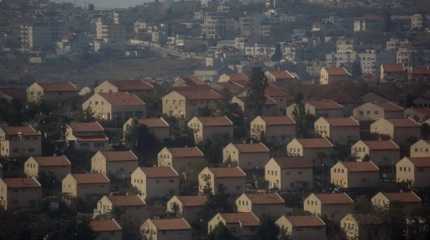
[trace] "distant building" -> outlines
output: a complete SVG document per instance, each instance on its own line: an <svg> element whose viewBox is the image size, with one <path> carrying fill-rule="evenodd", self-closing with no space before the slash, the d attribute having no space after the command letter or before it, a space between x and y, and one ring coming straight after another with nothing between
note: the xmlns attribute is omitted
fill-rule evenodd
<svg viewBox="0 0 430 240"><path fill-rule="evenodd" d="M333 221L338 221L344 216L352 211L354 202L348 194L344 193L312 193L304 199L304 210L314 215L327 218Z"/></svg>
<svg viewBox="0 0 430 240"><path fill-rule="evenodd" d="M67 145L73 148L80 150L88 150L93 152L107 148L108 143L110 139L106 136L104 127L98 122L72 122L66 125L65 136L65 140Z"/></svg>
<svg viewBox="0 0 430 240"><path fill-rule="evenodd" d="M374 162L379 167L384 166L386 167L393 166L396 161L400 158L400 148L398 144L391 140L368 140L366 141L360 140L351 146L351 156L356 158L357 161L363 161L368 160Z"/></svg>
<svg viewBox="0 0 430 240"><path fill-rule="evenodd" d="M0 178L0 208L3 208L5 210L10 210L27 208L35 206L42 198L42 189L41 185L36 178Z"/></svg>
<svg viewBox="0 0 430 240"><path fill-rule="evenodd" d="M147 199L152 199L161 198L166 196L170 194L175 194L179 192L179 175L173 168L169 167L137 167L131 175L131 185L136 188L142 198Z"/></svg>
<svg viewBox="0 0 430 240"><path fill-rule="evenodd" d="M289 215L287 216L282 216L275 221L275 223L280 229L280 234L288 237L292 239L303 240L311 240L315 239L326 240L327 238L326 229L326 225L324 221L320 217L316 216L307 216Z"/></svg>
<svg viewBox="0 0 430 240"><path fill-rule="evenodd" d="M322 68L320 72L320 81L319 81L321 85L326 85L332 82L340 81L344 81L348 80L351 76L351 75L345 68L335 67L329 67L327 68Z"/></svg>
<svg viewBox="0 0 430 240"><path fill-rule="evenodd" d="M231 143L223 148L223 163L230 164L234 166L238 166L244 170L263 169L266 162L269 158L270 150L267 146L262 143L248 144L235 144Z"/></svg>
<svg viewBox="0 0 430 240"><path fill-rule="evenodd" d="M175 169L180 175L187 174L187 177L197 177L198 173L202 170L207 163L204 157L204 153L197 147L168 148L164 147L157 155L157 165L160 167L171 167Z"/></svg>
<svg viewBox="0 0 430 240"><path fill-rule="evenodd" d="M159 118L141 118L137 119L135 118L131 118L127 121L124 124L122 128L123 134L123 140L126 141L127 135L130 132L127 132L133 129L134 126L138 129L135 129L137 132L139 127L144 127L155 137L160 141L167 139L170 137L170 126L168 122L162 117Z"/></svg>
<svg viewBox="0 0 430 240"><path fill-rule="evenodd" d="M225 116L219 117L193 117L187 124L188 128L190 128L193 132L194 139L195 143L201 143L206 141L214 137L225 137L229 139L233 139L233 122L229 118Z"/></svg>
<svg viewBox="0 0 430 240"><path fill-rule="evenodd" d="M192 230L191 226L186 219L182 218L171 218L157 219L147 219L140 227L140 232L142 239L147 239L180 240L188 240L192 239Z"/></svg>
<svg viewBox="0 0 430 240"><path fill-rule="evenodd" d="M387 210L393 207L399 207L402 209L410 212L412 210L418 208L422 206L422 200L415 192L411 191L412 192L380 192L375 195L371 198L371 203L375 208L383 210Z"/></svg>
<svg viewBox="0 0 430 240"><path fill-rule="evenodd" d="M367 162L343 161L345 162L339 162L333 166L330 170L330 183L338 187L346 189L351 188L377 188L380 182L379 172L379 168L371 161Z"/></svg>
<svg viewBox="0 0 430 240"><path fill-rule="evenodd" d="M111 219L95 219L91 221L90 220L89 227L91 231L95 233L96 237L95 239L102 240L100 239L107 240L121 240L122 238L122 228L120 224L113 218Z"/></svg>
<svg viewBox="0 0 430 240"><path fill-rule="evenodd" d="M51 174L57 178L57 180L61 180L67 175L71 172L71 163L67 157L68 156L62 155L64 156L49 156L45 157L39 156L30 157L24 164L24 172L27 177L38 177L42 174L46 174L50 175Z"/></svg>
<svg viewBox="0 0 430 240"><path fill-rule="evenodd" d="M396 163L395 167L396 169L396 182L401 183L409 184L414 187L419 188L425 188L430 186L430 157L419 157L421 158L404 157Z"/></svg>
<svg viewBox="0 0 430 240"><path fill-rule="evenodd" d="M387 237L382 228L382 224L384 223L383 219L375 215L365 214L353 214L349 213L343 217L340 221L340 226L341 230L345 233L347 240L354 240L358 239L367 240L373 239L375 237L378 239L383 239L387 238Z"/></svg>
<svg viewBox="0 0 430 240"><path fill-rule="evenodd" d="M421 124L410 118L383 119L383 118L373 122L370 126L370 133L375 134L382 136L388 137L392 139L398 143L404 143L411 139L418 140L421 136Z"/></svg>
<svg viewBox="0 0 430 240"><path fill-rule="evenodd" d="M385 82L399 82L406 81L408 76L407 77L407 72L405 68L400 64L382 64L380 67L380 82L384 83Z"/></svg>
<svg viewBox="0 0 430 240"><path fill-rule="evenodd" d="M237 194L245 191L246 181L246 173L242 169L238 167L232 168L227 168L223 167L213 168L205 167L199 174L198 178L199 192L203 193L207 191L211 192L214 194L218 193L222 189L225 193L232 194Z"/></svg>
<svg viewBox="0 0 430 240"><path fill-rule="evenodd" d="M133 152L129 150L130 151L99 151L92 156L91 161L91 171L120 179L127 179L130 175L138 166L138 158Z"/></svg>
<svg viewBox="0 0 430 240"><path fill-rule="evenodd" d="M204 208L207 202L207 196L201 195L185 196L179 195L175 195L167 201L166 206L166 211L167 213L179 215L183 217L188 221L193 222L201 218L200 213Z"/></svg>
<svg viewBox="0 0 430 240"><path fill-rule="evenodd" d="M228 229L233 232L235 236L241 239L248 239L253 236L255 236L255 232L257 228L261 223L259 218L251 212L243 212L241 213L217 213L213 218L209 220L208 225L208 234L215 230L218 225L222 224Z"/></svg>
<svg viewBox="0 0 430 240"><path fill-rule="evenodd" d="M42 151L42 139L41 132L36 130L30 126L19 126L15 127L9 126L0 127L0 156L5 157L11 158L22 157L37 156L41 155Z"/></svg>
<svg viewBox="0 0 430 240"><path fill-rule="evenodd" d="M78 87L74 84L70 82L58 83L47 83L35 82L26 89L27 101L31 103L39 103L42 101L55 102L68 100L78 96L78 91L79 91Z"/></svg>
<svg viewBox="0 0 430 240"><path fill-rule="evenodd" d="M327 118L321 117L315 121L314 126L314 130L316 134L322 137L327 138L336 143L346 143L350 141L356 141L360 139L360 126L359 122L355 119L351 117L345 118Z"/></svg>
<svg viewBox="0 0 430 240"><path fill-rule="evenodd" d="M244 212L253 213L259 217L268 216L274 217L278 217L282 215L286 211L285 200L277 193L260 193L244 193L238 197L235 201L235 205L238 212Z"/></svg>
<svg viewBox="0 0 430 240"><path fill-rule="evenodd" d="M286 143L295 136L296 130L296 124L294 120L287 116L258 116L250 122L250 134L251 138L261 142L264 138L265 139L270 142L281 142Z"/></svg>
<svg viewBox="0 0 430 240"><path fill-rule="evenodd" d="M80 198L85 200L89 198L99 198L103 195L110 193L110 181L105 175L97 173L83 173L81 174L68 174L62 181L62 193L69 197L76 198Z"/></svg>

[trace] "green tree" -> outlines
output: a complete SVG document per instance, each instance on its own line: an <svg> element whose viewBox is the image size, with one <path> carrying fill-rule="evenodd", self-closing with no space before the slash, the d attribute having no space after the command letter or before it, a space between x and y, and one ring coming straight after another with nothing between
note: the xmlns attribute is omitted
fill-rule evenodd
<svg viewBox="0 0 430 240"><path fill-rule="evenodd" d="M307 114L305 108L305 104L303 94L299 93L296 97L295 104L296 102L295 110L294 108L293 114L296 122L297 132L297 136L300 137L308 137L311 135L310 132L311 128L312 130L312 125L314 121L313 117Z"/></svg>
<svg viewBox="0 0 430 240"><path fill-rule="evenodd" d="M262 114L264 105L266 101L265 90L268 85L268 81L261 67L253 67L250 79L250 84L247 96L245 102L245 104L251 117L251 119L257 116Z"/></svg>
<svg viewBox="0 0 430 240"><path fill-rule="evenodd" d="M230 231L231 230L227 229L225 225L221 223L220 223L212 230L208 237L209 240L238 240L238 238L233 235Z"/></svg>
<svg viewBox="0 0 430 240"><path fill-rule="evenodd" d="M280 229L279 228L274 222L274 220L268 217L263 217L261 224L257 229L256 233L254 237L254 240L277 240L280 233Z"/></svg>

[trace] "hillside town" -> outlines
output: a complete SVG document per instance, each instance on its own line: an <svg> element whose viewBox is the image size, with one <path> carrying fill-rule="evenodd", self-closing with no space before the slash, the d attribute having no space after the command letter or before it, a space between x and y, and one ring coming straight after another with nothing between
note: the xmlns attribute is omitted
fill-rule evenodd
<svg viewBox="0 0 430 240"><path fill-rule="evenodd" d="M92 4L55 3L48 0L0 0L0 239L168 240L430 240L430 2L418 0L333 1L311 0L216 0L152 1L134 7L103 10Z"/></svg>

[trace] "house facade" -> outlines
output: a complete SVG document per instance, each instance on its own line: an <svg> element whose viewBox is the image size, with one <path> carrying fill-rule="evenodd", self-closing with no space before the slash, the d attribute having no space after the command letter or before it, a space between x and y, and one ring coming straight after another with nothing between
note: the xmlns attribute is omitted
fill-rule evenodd
<svg viewBox="0 0 430 240"><path fill-rule="evenodd" d="M197 147L170 148L165 147L158 153L157 158L157 165L160 167L173 167L180 175L186 174L192 177L197 177L198 173L202 170L206 163L203 152Z"/></svg>
<svg viewBox="0 0 430 240"><path fill-rule="evenodd" d="M42 200L42 187L36 178L0 178L0 207L6 210L11 210L23 208L27 208L37 205L38 201Z"/></svg>
<svg viewBox="0 0 430 240"><path fill-rule="evenodd" d="M42 143L41 132L36 130L30 126L23 126L15 127L7 126L5 127L0 127L0 156L5 157L11 158L22 157L37 156L41 155L42 151Z"/></svg>
<svg viewBox="0 0 430 240"><path fill-rule="evenodd" d="M103 174L112 177L120 179L124 179L129 178L131 174L138 166L138 158L133 152L129 150L130 151L99 151L91 157L91 171L97 173Z"/></svg>
<svg viewBox="0 0 430 240"><path fill-rule="evenodd" d="M171 167L137 167L131 175L131 185L136 188L142 198L146 200L147 199L162 198L170 194L174 194L178 193L179 189L179 176L177 172Z"/></svg>
<svg viewBox="0 0 430 240"><path fill-rule="evenodd" d="M83 199L94 198L98 199L102 196L110 192L110 181L105 175L97 173L83 173L81 174L68 174L62 181L62 193L69 197L74 198L79 198Z"/></svg>
<svg viewBox="0 0 430 240"><path fill-rule="evenodd" d="M80 150L86 150L90 151L95 152L99 150L102 150L108 147L109 139L105 134L105 130L103 126L99 122L95 121L96 122L73 122L66 125L65 138L66 144L70 147Z"/></svg>
<svg viewBox="0 0 430 240"><path fill-rule="evenodd" d="M78 87L74 84L70 82L54 83L47 83L35 82L29 86L26 90L27 102L32 103L40 103L42 100L52 102L57 101L62 101L70 99L78 96L78 91L79 91Z"/></svg>
<svg viewBox="0 0 430 240"><path fill-rule="evenodd" d="M268 216L274 217L278 217L287 210L285 200L277 193L263 193L265 192L260 193L244 193L238 197L235 201L235 205L237 212L244 212L253 213L259 217Z"/></svg>
<svg viewBox="0 0 430 240"><path fill-rule="evenodd" d="M198 178L199 192L202 193L209 191L215 194L220 191L224 191L224 193L230 194L234 195L239 193L245 191L246 181L246 173L242 169L238 167L230 168L224 168L220 167L216 168L205 167L199 174Z"/></svg>
<svg viewBox="0 0 430 240"><path fill-rule="evenodd" d="M37 177L41 174L46 174L55 176L59 180L61 180L67 175L71 172L71 163L67 157L67 156L63 155L61 156L35 157L30 157L24 164L24 172L27 177Z"/></svg>
<svg viewBox="0 0 430 240"><path fill-rule="evenodd" d="M421 125L413 119L406 118L394 119L380 119L376 121L370 125L370 133L382 136L386 136L392 139L398 143L406 142L411 139L418 140L421 136Z"/></svg>
<svg viewBox="0 0 430 240"><path fill-rule="evenodd" d="M312 192L309 196L304 199L304 210L314 215L325 217L329 219L334 221L338 221L344 216L352 211L354 202L348 194L344 193L320 193L316 194Z"/></svg>
<svg viewBox="0 0 430 240"><path fill-rule="evenodd" d="M326 229L326 225L324 221L320 217L316 216L307 216L291 215L287 216L283 215L274 222L279 227L281 236L287 237L288 239L307 240L319 239L323 240L327 239Z"/></svg>
<svg viewBox="0 0 430 240"><path fill-rule="evenodd" d="M168 240L192 240L192 235L191 226L188 221L183 218L165 218L163 219L148 219L142 224L140 228L140 232L142 239L147 239Z"/></svg>
<svg viewBox="0 0 430 240"><path fill-rule="evenodd" d="M330 170L330 180L331 184L341 188L376 188L380 183L379 169L372 161L366 162L358 162L346 161L344 162L339 162L333 166Z"/></svg>
<svg viewBox="0 0 430 240"><path fill-rule="evenodd" d="M243 170L262 169L264 168L264 165L269 158L270 154L270 150L267 146L262 143L250 144L237 144L229 143L223 150L223 163L238 166Z"/></svg>
<svg viewBox="0 0 430 240"><path fill-rule="evenodd" d="M229 139L233 139L233 123L227 116L220 117L194 117L186 124L193 132L194 140L196 143L200 143L204 142L209 139L216 137L226 137Z"/></svg>
<svg viewBox="0 0 430 240"><path fill-rule="evenodd" d="M314 126L314 130L316 134L324 138L329 138L333 142L345 144L351 141L356 141L360 139L360 127L359 122L355 119L351 117L345 118L327 118L321 117L315 121Z"/></svg>
<svg viewBox="0 0 430 240"><path fill-rule="evenodd" d="M264 139L270 142L277 142L286 143L295 136L296 132L296 124L294 120L287 116L258 116L250 122L250 134L251 138L258 141L262 141Z"/></svg>
<svg viewBox="0 0 430 240"><path fill-rule="evenodd" d="M401 183L405 183L418 188L424 188L430 186L430 157L424 158L418 158L404 157L396 163L395 167L396 171L396 182Z"/></svg>

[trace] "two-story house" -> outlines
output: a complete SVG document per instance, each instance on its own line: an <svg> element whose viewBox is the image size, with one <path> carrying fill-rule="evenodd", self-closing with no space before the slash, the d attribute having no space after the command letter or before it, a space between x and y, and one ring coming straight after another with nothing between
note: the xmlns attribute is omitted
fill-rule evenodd
<svg viewBox="0 0 430 240"><path fill-rule="evenodd" d="M188 220L188 221L193 222L199 219L202 212L207 202L207 196L203 195L175 195L167 201L166 206L166 212L170 214L175 214L173 215L181 216Z"/></svg>
<svg viewBox="0 0 430 240"><path fill-rule="evenodd" d="M203 169L205 165L207 165L204 157L204 153L197 147L189 147L173 148L169 148L165 147L158 153L157 158L157 165L160 167L173 167L180 175L186 174L192 177L197 177L198 173Z"/></svg>
<svg viewBox="0 0 430 240"><path fill-rule="evenodd" d="M290 157L301 157L309 160L313 160L316 165L320 165L324 163L332 150L333 150L334 146L328 139L324 138L295 138L287 144L287 155Z"/></svg>
<svg viewBox="0 0 430 240"><path fill-rule="evenodd" d="M233 122L226 116L219 117L194 117L186 124L193 132L194 140L196 143L200 143L204 142L209 139L216 137L225 137L229 139L233 139Z"/></svg>
<svg viewBox="0 0 430 240"><path fill-rule="evenodd" d="M42 187L36 178L0 178L0 207L6 210L10 210L27 208L32 207L36 205L38 201L42 200Z"/></svg>
<svg viewBox="0 0 430 240"><path fill-rule="evenodd" d="M169 167L137 167L131 175L131 185L136 188L142 198L147 199L161 198L166 196L170 194L175 194L179 192L179 175L173 168Z"/></svg>
<svg viewBox="0 0 430 240"><path fill-rule="evenodd" d="M352 117L342 118L327 118L321 117L315 121L314 126L314 130L316 134L324 138L329 138L332 142L345 144L351 141L356 141L360 139L360 125L358 121Z"/></svg>
<svg viewBox="0 0 430 240"><path fill-rule="evenodd" d="M320 217L312 215L308 216L292 215L285 216L285 215L277 219L274 223L280 228L280 237L286 237L287 239L308 240L318 239L325 240L327 239L326 228L326 224Z"/></svg>
<svg viewBox="0 0 430 240"><path fill-rule="evenodd" d="M215 230L218 225L222 224L233 233L237 237L240 239L248 239L253 236L255 236L255 233L258 227L261 223L259 218L251 212L241 212L237 213L217 213L213 218L209 220L208 225L208 234Z"/></svg>
<svg viewBox="0 0 430 240"><path fill-rule="evenodd" d="M381 228L381 226L384 222L382 218L378 216L369 214L365 214L349 213L343 217L340 221L340 227L343 233L345 234L346 240L358 240L356 239L368 240L376 238L377 239L385 239L388 237Z"/></svg>
<svg viewBox="0 0 430 240"><path fill-rule="evenodd" d="M94 92L97 93L106 93L127 92L140 96L144 96L150 94L154 89L154 85L152 82L145 80L120 80L114 81L108 80L103 82L96 87L94 88Z"/></svg>
<svg viewBox="0 0 430 240"><path fill-rule="evenodd" d="M304 211L310 212L312 214L319 216L326 217L331 220L338 221L344 216L352 211L354 202L348 194L344 193L312 193L304 199Z"/></svg>
<svg viewBox="0 0 430 240"><path fill-rule="evenodd" d="M345 161L336 163L330 170L330 180L331 184L341 188L374 188L378 187L380 183L379 169L372 161L366 162Z"/></svg>
<svg viewBox="0 0 430 240"><path fill-rule="evenodd" d="M59 156L38 156L30 157L24 164L24 172L27 177L38 177L42 174L45 174L55 176L59 180L61 180L67 175L71 172L71 163L69 159L64 155Z"/></svg>
<svg viewBox="0 0 430 240"><path fill-rule="evenodd" d="M376 121L370 125L370 133L382 136L386 136L392 139L398 143L406 142L411 139L418 140L421 136L421 124L410 118L397 118L395 119L380 119Z"/></svg>
<svg viewBox="0 0 430 240"><path fill-rule="evenodd" d="M129 132L127 131L132 131L134 127L138 128L140 127L144 127L155 137L159 140L161 141L170 137L170 127L169 123L163 118L162 117L158 118L142 118L138 119L134 118L131 118L125 122L122 129L123 133L123 139L125 140Z"/></svg>
<svg viewBox="0 0 430 240"><path fill-rule="evenodd" d="M256 193L244 193L238 197L235 201L235 205L237 212L246 212L253 213L259 217L267 216L274 217L278 217L283 214L287 210L285 200L277 193L272 193L258 192Z"/></svg>
<svg viewBox="0 0 430 240"><path fill-rule="evenodd" d="M99 151L92 156L91 161L91 171L94 172L103 174L112 177L120 179L124 179L129 178L131 173L138 167L138 158L133 152L129 150L130 151Z"/></svg>
<svg viewBox="0 0 430 240"><path fill-rule="evenodd" d="M295 136L296 132L296 124L294 120L287 116L258 116L250 122L250 135L252 139L259 141L266 140L270 142L277 142L286 143Z"/></svg>
<svg viewBox="0 0 430 240"><path fill-rule="evenodd" d="M385 210L398 207L404 210L409 212L414 209L418 208L422 206L422 200L415 192L412 191L408 192L380 192L375 195L371 198L371 202L373 206L378 209Z"/></svg>
<svg viewBox="0 0 430 240"><path fill-rule="evenodd" d="M99 199L103 195L110 193L110 181L105 175L97 173L81 173L79 174L68 174L62 181L62 193L69 197L76 198L86 199L90 198L94 198Z"/></svg>
<svg viewBox="0 0 430 240"><path fill-rule="evenodd" d="M199 174L198 178L199 192L204 193L208 191L215 194L221 191L225 193L234 195L245 191L246 183L246 174L241 168L237 167L229 168L225 168L221 167L213 168L205 167Z"/></svg>
<svg viewBox="0 0 430 240"><path fill-rule="evenodd" d="M4 127L0 127L0 156L10 158L23 157L36 156L41 155L42 151L42 143L41 132L36 130L30 126L18 126L14 127L10 126L6 126Z"/></svg>
<svg viewBox="0 0 430 240"><path fill-rule="evenodd" d="M122 226L113 218L109 219L94 219L89 222L89 227L92 232L96 235L95 239L98 240L121 240L122 238Z"/></svg>
<svg viewBox="0 0 430 240"><path fill-rule="evenodd" d="M78 87L74 84L70 82L57 82L53 83L41 82L35 82L29 86L26 90L27 102L32 103L40 103L41 101L56 102L71 99L78 96L78 91L79 91Z"/></svg>
<svg viewBox="0 0 430 240"><path fill-rule="evenodd" d="M391 140L370 140L366 141L360 140L351 146L351 154L357 161L361 161L368 160L374 162L378 167L382 167L393 166L396 161L400 158L400 148L398 144Z"/></svg>
<svg viewBox="0 0 430 240"><path fill-rule="evenodd" d="M418 188L424 188L430 186L430 157L419 157L421 158L404 157L396 163L395 167L396 169L396 182L401 183L405 183Z"/></svg>
<svg viewBox="0 0 430 240"><path fill-rule="evenodd" d="M223 148L223 163L238 166L244 170L263 169L266 162L269 158L270 154L270 150L267 146L262 143L246 144L235 144L231 143Z"/></svg>
<svg viewBox="0 0 430 240"><path fill-rule="evenodd" d="M95 121L96 122L73 122L66 125L65 136L65 140L67 145L73 148L80 150L84 150L93 151L93 152L107 148L109 139L105 134L105 129L100 123Z"/></svg>

